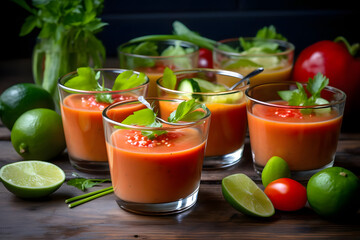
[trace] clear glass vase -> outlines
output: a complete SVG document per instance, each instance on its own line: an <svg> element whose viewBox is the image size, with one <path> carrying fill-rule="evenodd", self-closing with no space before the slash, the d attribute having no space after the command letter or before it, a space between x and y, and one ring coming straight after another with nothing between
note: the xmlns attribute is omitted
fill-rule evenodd
<svg viewBox="0 0 360 240"><path fill-rule="evenodd" d="M42 87L51 93L53 97L58 111L59 103L59 98L57 90L57 82L60 77L80 67L88 67L101 68L105 58L105 49L100 40L96 39L94 35L90 34L85 38L81 38L81 41L75 41L76 37L71 35L71 32L66 33L58 40L51 38L46 39L42 38L38 38L33 51L32 62L32 67L34 82ZM99 48L94 49L94 43ZM89 48L89 41L91 44L92 48Z"/></svg>

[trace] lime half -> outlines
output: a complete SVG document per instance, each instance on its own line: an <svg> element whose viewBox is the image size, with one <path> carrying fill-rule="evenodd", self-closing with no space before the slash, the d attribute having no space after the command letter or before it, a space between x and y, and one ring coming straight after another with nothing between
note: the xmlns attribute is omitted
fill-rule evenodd
<svg viewBox="0 0 360 240"><path fill-rule="evenodd" d="M48 195L52 193L58 189L62 184L65 180L65 174L63 170L57 166L51 163L40 161L22 161L14 163L8 164L4 166L0 169L0 177L5 187L11 192L17 196L23 198L40 198Z"/></svg>
<svg viewBox="0 0 360 240"><path fill-rule="evenodd" d="M224 178L222 181L222 192L225 199L236 209L246 215L260 217L268 217L272 216L275 212L273 205L270 200L266 195L249 177L244 174L234 174Z"/></svg>

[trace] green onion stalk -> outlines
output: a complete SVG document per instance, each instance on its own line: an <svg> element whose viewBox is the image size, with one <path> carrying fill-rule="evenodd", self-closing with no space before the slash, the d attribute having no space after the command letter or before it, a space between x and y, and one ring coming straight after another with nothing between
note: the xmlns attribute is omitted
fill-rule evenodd
<svg viewBox="0 0 360 240"><path fill-rule="evenodd" d="M100 40L95 36L107 23L102 22L97 16L102 12L103 6L103 0L32 0L33 7L31 7L23 0L12 0L17 4L29 11L31 15L27 17L20 31L20 36L27 35L36 28L40 29L34 49L32 58L34 82L42 87L51 93L58 106L59 100L57 88L57 82L58 78L72 71L76 71L77 67L85 67L90 66L96 68L102 67L105 57L105 48Z"/></svg>

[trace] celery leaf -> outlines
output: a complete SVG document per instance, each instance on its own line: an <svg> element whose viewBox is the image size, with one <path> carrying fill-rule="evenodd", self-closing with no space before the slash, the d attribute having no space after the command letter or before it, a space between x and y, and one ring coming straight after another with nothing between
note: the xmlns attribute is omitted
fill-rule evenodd
<svg viewBox="0 0 360 240"><path fill-rule="evenodd" d="M170 68L166 67L164 70L162 80L162 86L169 89L174 90L176 85L177 80L176 76Z"/></svg>
<svg viewBox="0 0 360 240"><path fill-rule="evenodd" d="M309 106L323 104L327 104L328 101L320 97L321 91L328 85L329 81L327 77L320 73L318 73L313 78L309 78L308 83L306 88L311 95L309 98L302 84L297 82L296 81L297 89L292 90L288 90L278 91L278 94L282 100L286 101L289 105L294 106Z"/></svg>

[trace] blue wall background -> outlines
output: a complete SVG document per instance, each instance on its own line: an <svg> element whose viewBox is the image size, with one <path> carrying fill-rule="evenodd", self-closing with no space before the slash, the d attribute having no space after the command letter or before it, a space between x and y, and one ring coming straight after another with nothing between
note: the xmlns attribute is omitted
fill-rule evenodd
<svg viewBox="0 0 360 240"><path fill-rule="evenodd" d="M188 0L176 1L160 0L156 1L138 0L125 1L121 0L105 0L105 5L102 17L103 21L109 23L102 32L97 35L103 42L106 48L108 57L117 57L116 48L121 44L135 37L151 34L171 34L173 21L178 20L182 22L192 30L197 31L203 36L216 40L242 36L254 36L257 30L264 26L273 25L291 42L296 46L296 55L305 47L318 41L327 39L331 40L340 35L345 36L351 43L360 42L359 26L360 20L360 9L355 7L350 0L332 2L321 0L231 0ZM28 14L25 10L9 0L4 0L1 17L3 25L2 36L3 47L1 59L30 57L35 42L36 32L22 38L18 36L21 26Z"/></svg>

